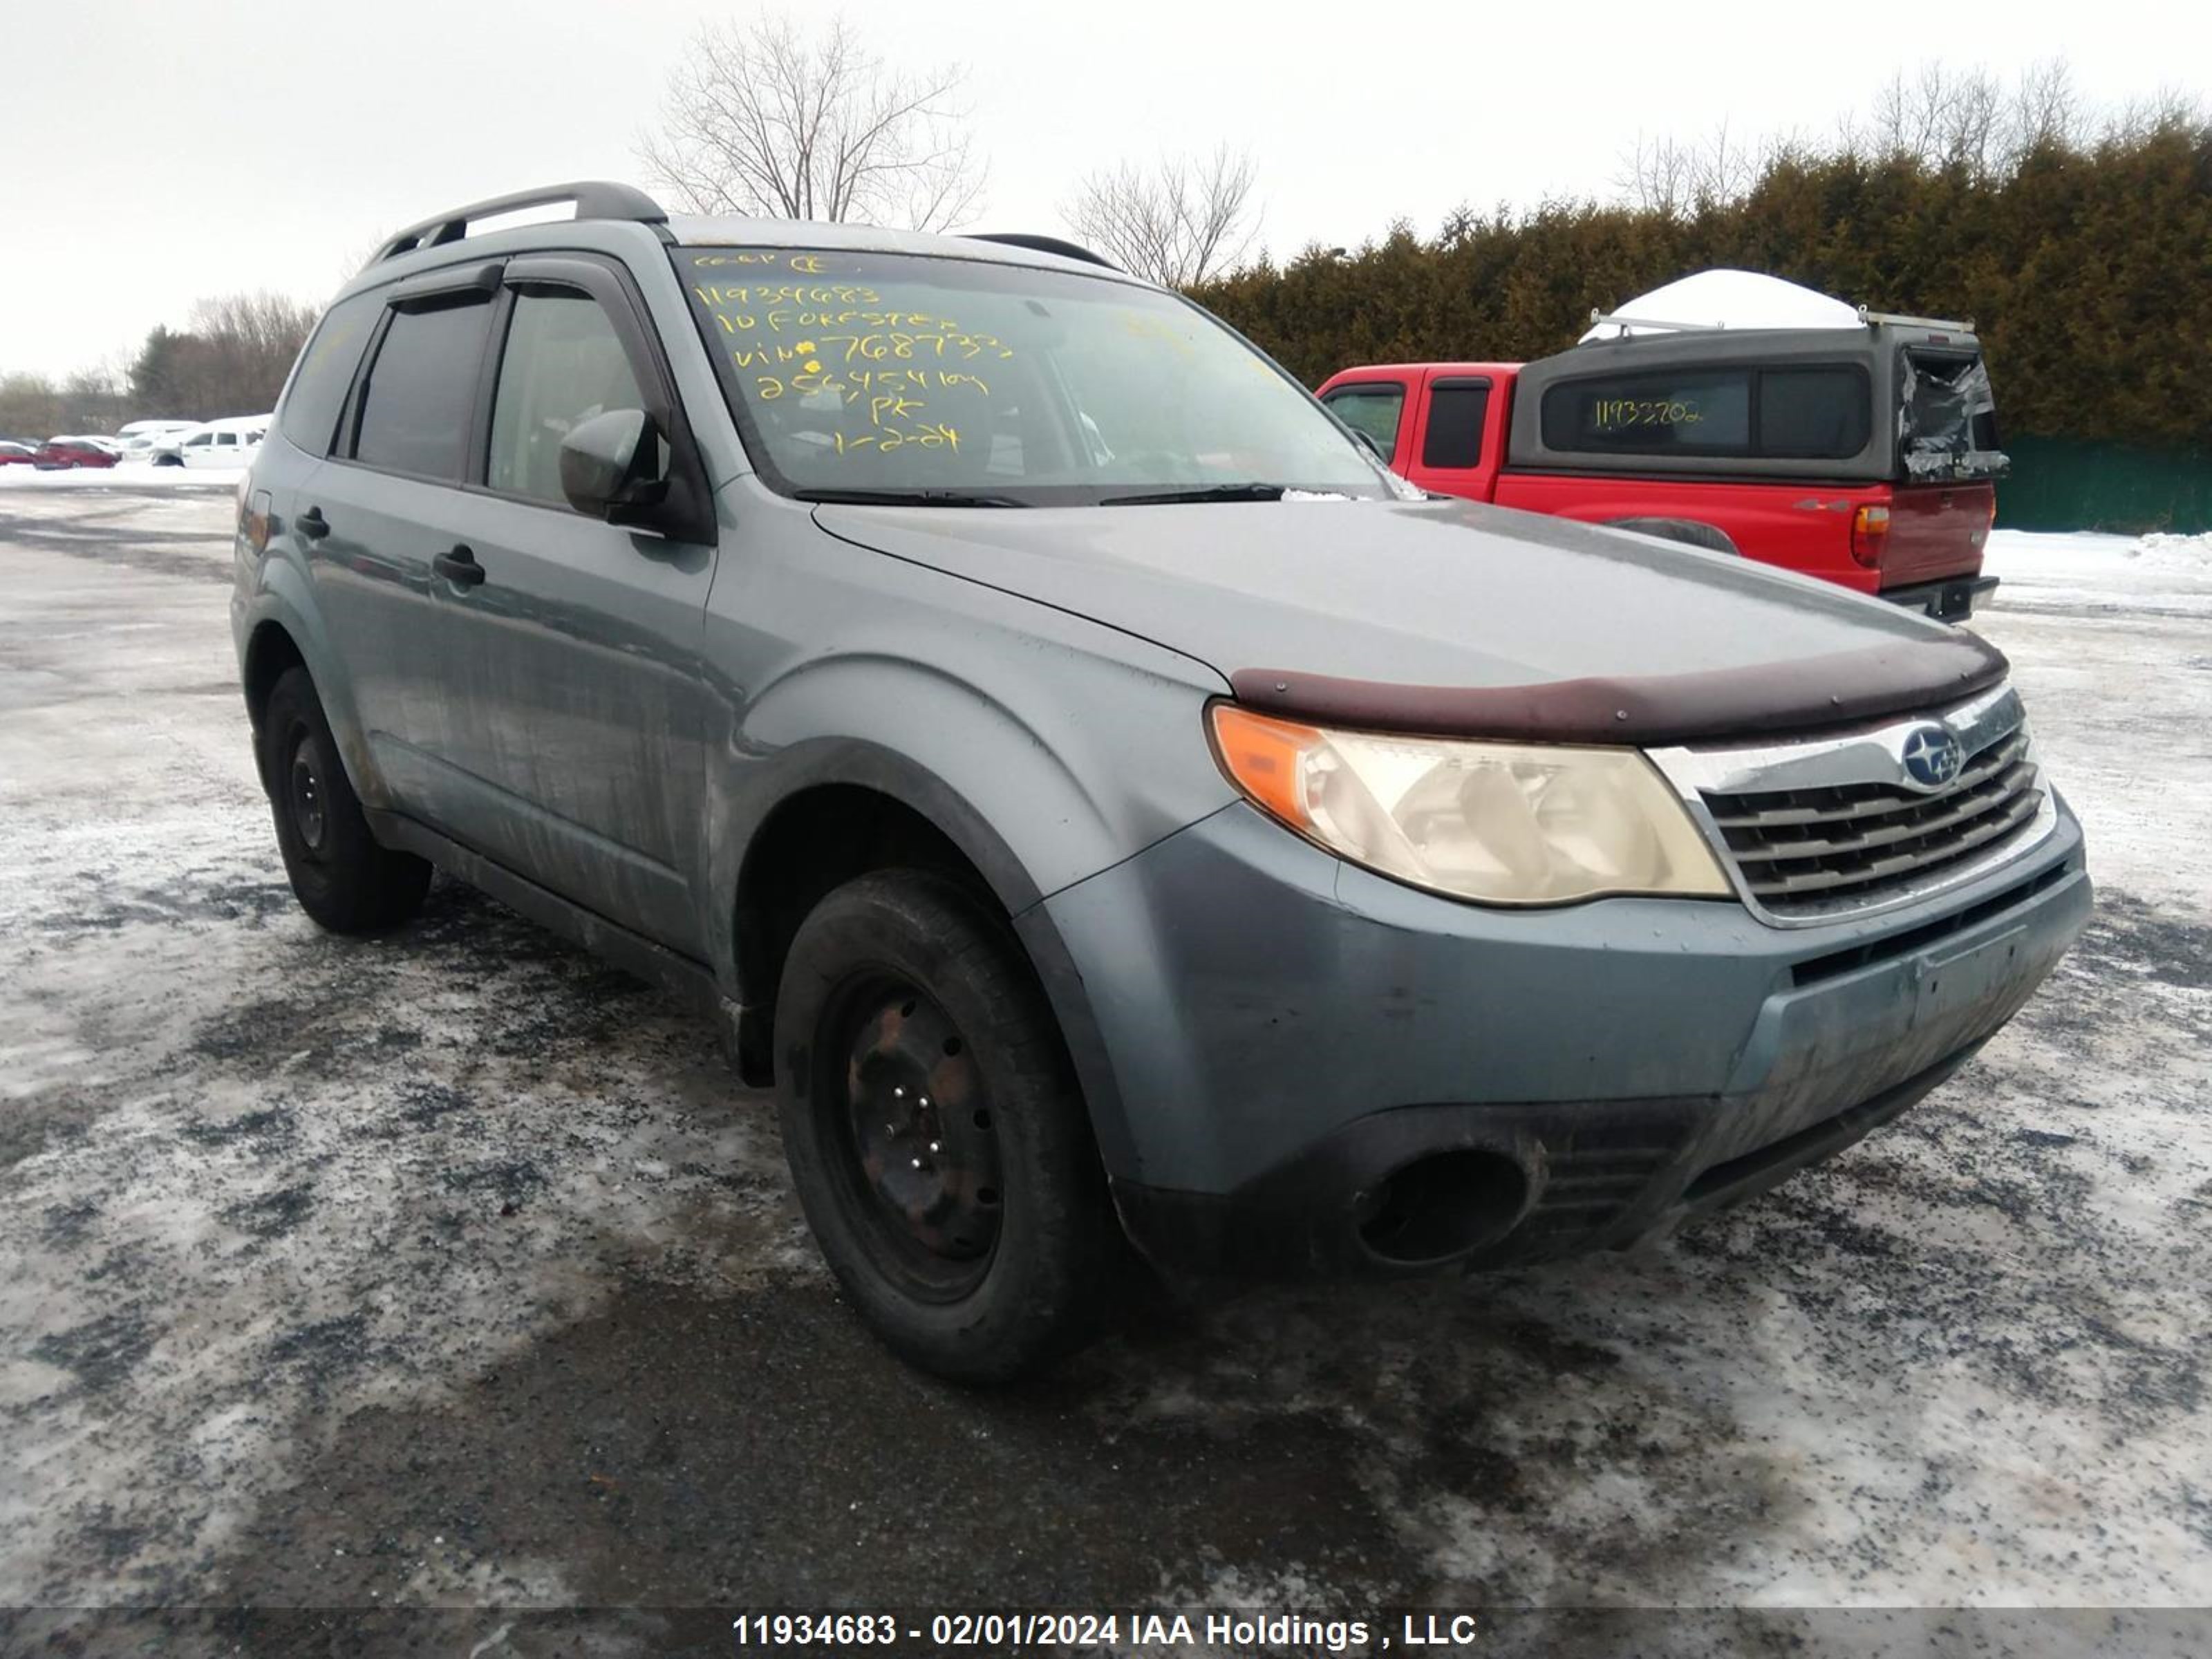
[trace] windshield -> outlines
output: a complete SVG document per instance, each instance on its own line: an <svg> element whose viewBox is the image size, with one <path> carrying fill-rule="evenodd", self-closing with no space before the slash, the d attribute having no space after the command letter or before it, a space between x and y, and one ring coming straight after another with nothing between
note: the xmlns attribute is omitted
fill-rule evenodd
<svg viewBox="0 0 2212 1659"><path fill-rule="evenodd" d="M864 252L688 246L672 251L749 450L769 482L789 494L1009 506L1089 504L1136 498L1267 499L1285 489L1385 499L1395 493L1387 475L1287 376L1205 313L1171 295L1116 280L978 260Z"/></svg>

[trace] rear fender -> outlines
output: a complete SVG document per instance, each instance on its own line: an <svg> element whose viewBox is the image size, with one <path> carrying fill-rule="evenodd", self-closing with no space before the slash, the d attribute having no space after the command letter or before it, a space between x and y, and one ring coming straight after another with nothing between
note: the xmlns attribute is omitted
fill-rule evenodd
<svg viewBox="0 0 2212 1659"><path fill-rule="evenodd" d="M323 623L301 553L282 532L271 542L255 574L239 629L241 679L258 631L271 625L283 629L303 659L338 746L349 781L365 806L381 809L391 805L389 793L371 760L340 657Z"/></svg>
<svg viewBox="0 0 2212 1659"><path fill-rule="evenodd" d="M1741 556L1741 551L1727 532L1711 524L1686 519L1641 516L1603 520L1605 527L1631 532L1722 553Z"/></svg>

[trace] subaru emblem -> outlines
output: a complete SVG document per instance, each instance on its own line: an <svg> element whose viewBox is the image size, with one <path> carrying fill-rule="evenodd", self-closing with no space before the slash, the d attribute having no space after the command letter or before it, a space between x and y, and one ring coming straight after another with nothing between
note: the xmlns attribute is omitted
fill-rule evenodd
<svg viewBox="0 0 2212 1659"><path fill-rule="evenodd" d="M1920 788L1935 791L1949 784L1957 777L1964 759L1962 744L1948 728L1933 725L1925 725L1914 728L1906 737L1901 750L1901 763L1909 781Z"/></svg>

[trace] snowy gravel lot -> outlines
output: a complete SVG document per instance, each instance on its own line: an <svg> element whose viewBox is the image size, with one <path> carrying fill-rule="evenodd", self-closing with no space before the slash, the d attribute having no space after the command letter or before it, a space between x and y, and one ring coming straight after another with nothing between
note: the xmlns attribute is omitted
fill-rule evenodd
<svg viewBox="0 0 2212 1659"><path fill-rule="evenodd" d="M1978 626L2014 658L2049 767L2087 822L2101 903L2091 932L2037 1000L1959 1080L1837 1162L1644 1254L1414 1288L1273 1291L1161 1317L1029 1393L975 1398L922 1380L884 1356L836 1300L787 1192L771 1111L731 1080L706 1024L465 889L441 881L422 923L369 945L325 939L292 905L252 775L227 629L229 492L200 482L0 489L0 1605L451 1607L458 1652L540 1651L494 1607L880 1605L1527 1605L1577 1607L2201 1607L2212 1601L2212 539L2000 537L1990 563L2007 582ZM2081 1649L2167 1652L2167 1636L2099 1617L2077 1631ZM599 1629L592 1652L657 1651L673 1627L639 1614Z"/></svg>

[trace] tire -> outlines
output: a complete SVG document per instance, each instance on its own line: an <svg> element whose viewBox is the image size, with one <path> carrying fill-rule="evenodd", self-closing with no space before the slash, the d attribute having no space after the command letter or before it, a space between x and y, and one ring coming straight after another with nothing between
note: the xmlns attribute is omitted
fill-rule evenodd
<svg viewBox="0 0 2212 1659"><path fill-rule="evenodd" d="M869 873L834 890L803 921L786 961L775 1012L778 1103L787 1159L803 1207L826 1262L861 1315L891 1350L918 1367L959 1382L999 1383L1042 1370L1095 1335L1127 1260L1086 1114L1059 1030L1008 929L954 883L916 871Z"/></svg>
<svg viewBox="0 0 2212 1659"><path fill-rule="evenodd" d="M410 919L421 907L433 871L427 860L384 848L374 840L340 758L339 750L308 673L301 666L283 673L270 693L259 727L260 770L269 793L279 847L291 886L304 911L322 927L342 935L384 931Z"/></svg>

